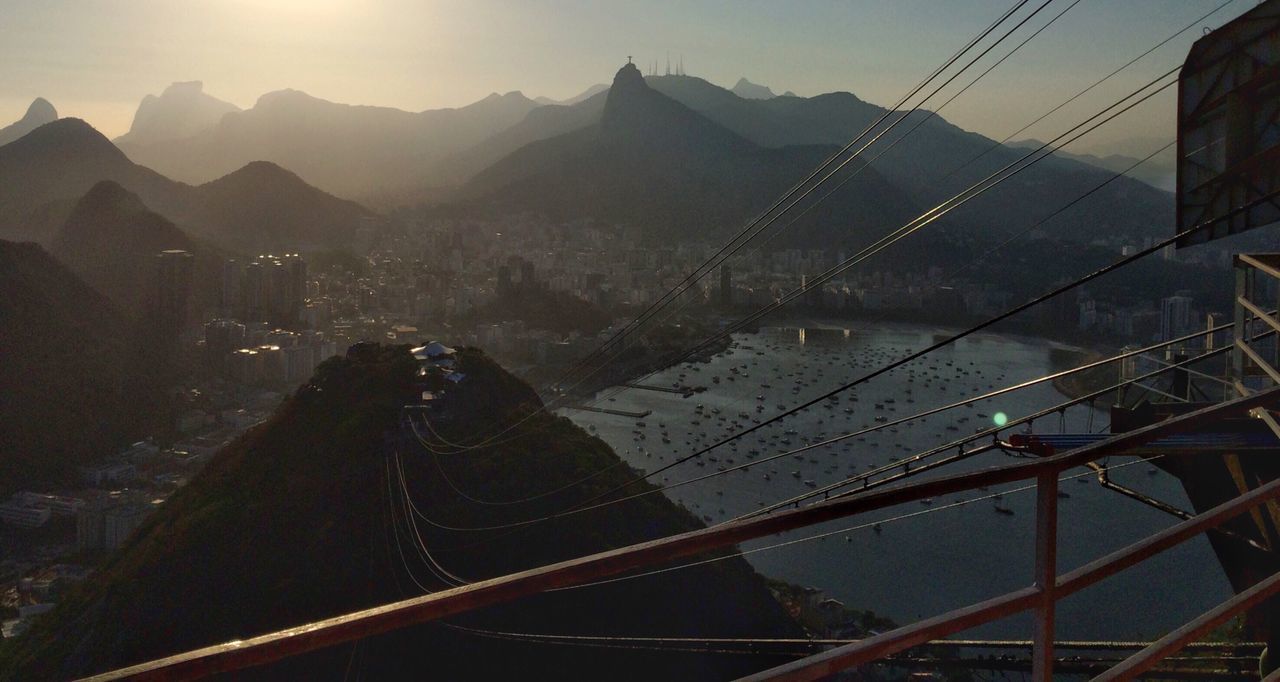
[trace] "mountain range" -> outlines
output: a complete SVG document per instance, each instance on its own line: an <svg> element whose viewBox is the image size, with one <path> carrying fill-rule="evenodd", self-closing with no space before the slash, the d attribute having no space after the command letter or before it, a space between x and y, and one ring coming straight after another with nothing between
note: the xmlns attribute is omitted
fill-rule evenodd
<svg viewBox="0 0 1280 682"><path fill-rule="evenodd" d="M131 159L175 179L195 184L206 182L259 159L272 162L296 172L306 182L333 194L356 199L400 190L449 183L447 170L439 166L447 157L517 123L540 104L516 92L492 95L469 106L412 113L388 107L356 106L331 102L294 90L285 90L264 94L249 110L224 112L215 123L179 139L131 139L132 132L115 141ZM210 101L202 99L201 111L210 111Z"/></svg>
<svg viewBox="0 0 1280 682"><path fill-rule="evenodd" d="M244 111L205 93L200 82L178 83L141 103L133 128L114 145L79 119L56 119L0 149L0 237L50 242L78 199L101 179L115 182L192 236L233 252L340 247L371 213L349 199L380 196L392 203L430 199L448 213L539 213L553 218L582 217L641 226L655 238L719 239L741 225L858 132L880 132L899 116L846 92L811 97L773 96L743 78L735 92L691 76L644 76L631 64L604 91L594 86L565 104L540 104L516 92L489 97L467 107L419 112L338 104L290 90L268 93ZM866 149L848 171L860 175L816 209L776 245L857 247L1027 153L956 127L928 111L907 113L899 128ZM1108 180L1111 161L1056 154L956 211L923 238L955 246L958 257L1035 223L1075 197ZM1080 243L1120 233L1139 239L1166 232L1173 213L1169 195L1131 178L1120 178L1099 189L1056 225L1058 235ZM34 105L24 121L52 117L51 108Z"/></svg>
<svg viewBox="0 0 1280 682"><path fill-rule="evenodd" d="M764 100L745 99L704 80L689 76L652 76L644 79L651 89L702 115L705 119L761 147L776 150L799 146L844 144L864 130L871 129L868 141L900 116L847 93L831 93L810 98L780 97ZM911 206L931 206L1024 156L1028 151L998 145L995 141L963 130L924 110L909 112L895 130L862 152L860 157L898 190L892 197L907 196ZM978 243L1026 228L1112 176L1107 170L1055 154L952 213L949 226L958 226L973 237L976 229L989 234ZM1089 201L1078 204L1057 227L1061 236L1071 241L1089 241L1100 236L1124 234L1139 238L1166 233L1173 217L1172 196L1132 178L1122 176L1096 191ZM570 107L546 107L475 149L474 157L495 163L472 182L486 183L485 174L492 174L504 157L528 153L531 144L599 124L607 95L601 94ZM848 184L837 196L856 191L866 178ZM905 130L914 131L899 144L895 139ZM549 204L564 200L542 197ZM887 114L887 120L872 126Z"/></svg>
<svg viewBox="0 0 1280 682"><path fill-rule="evenodd" d="M69 216L76 202L100 182L108 179L136 195L144 205L192 234L227 250L248 253L287 249L296 250L341 245L349 241L360 221L372 215L367 209L309 186L288 170L266 162L254 162L217 180L195 187L175 181L129 160L120 149L82 120L66 117L40 127L0 150L0 237L49 243Z"/></svg>
<svg viewBox="0 0 1280 682"><path fill-rule="evenodd" d="M1139 160L1162 146L1162 142L1154 141L1139 152L1137 157L1121 153L1113 153L1102 156L1088 153L1074 153L1063 150L1056 150L1053 155L1115 172L1127 172L1129 176L1162 190L1172 192L1176 190L1176 151L1171 147L1157 154L1146 162L1139 164ZM1010 147L1021 149L1032 149L1040 147L1044 142L1034 139L1007 142Z"/></svg>
<svg viewBox="0 0 1280 682"><path fill-rule="evenodd" d="M669 241L695 234L702 238L719 239L763 209L794 182L836 150L823 146L762 147L650 87L634 64L620 69L605 99L598 124L529 144L485 169L460 190L460 201L477 212L532 211L560 220L583 216L610 223L632 223L643 227L650 242ZM908 218L913 206L909 199L869 167L851 191L824 205L818 217L875 230ZM786 238L814 244L833 235L797 233Z"/></svg>

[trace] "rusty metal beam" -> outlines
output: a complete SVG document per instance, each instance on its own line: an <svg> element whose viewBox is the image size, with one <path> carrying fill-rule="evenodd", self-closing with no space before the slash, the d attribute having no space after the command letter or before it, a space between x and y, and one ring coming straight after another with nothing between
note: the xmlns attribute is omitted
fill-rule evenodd
<svg viewBox="0 0 1280 682"><path fill-rule="evenodd" d="M1206 633L1229 620L1238 613L1248 610L1280 592L1280 572L1277 572L1175 630L1101 675L1093 678L1093 682L1116 682L1134 679L1155 666L1162 659L1179 650L1186 643Z"/></svg>
<svg viewBox="0 0 1280 682"><path fill-rule="evenodd" d="M743 679L758 682L764 680L814 680L853 666L871 662L922 643L919 635L926 633L935 638L966 629L1039 605L1047 594L1037 586L1033 586L877 636L766 670ZM1187 540L1269 499L1280 496L1279 479L1136 543L1091 562L1057 579L1051 597L1061 599ZM1021 609L1007 610L1014 603L1025 604ZM1026 590L1031 590L1031 596L1023 599Z"/></svg>
<svg viewBox="0 0 1280 682"><path fill-rule="evenodd" d="M1023 611L1034 606L1041 597L1041 590L1035 587L1027 587L972 605L961 608L850 644L741 678L738 682L760 682L767 680L794 682L818 679L858 665L871 662L935 639Z"/></svg>
<svg viewBox="0 0 1280 682"><path fill-rule="evenodd" d="M1037 477L1034 582L1039 594L1034 610L1034 645L1032 653L1032 682L1051 682L1054 659L1053 641L1055 636L1057 591L1058 481L1057 472L1043 472Z"/></svg>

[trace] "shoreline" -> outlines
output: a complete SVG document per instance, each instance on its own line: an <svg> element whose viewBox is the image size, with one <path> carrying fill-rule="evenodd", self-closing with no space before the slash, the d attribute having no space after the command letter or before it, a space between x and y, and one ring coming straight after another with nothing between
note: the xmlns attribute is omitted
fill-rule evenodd
<svg viewBox="0 0 1280 682"><path fill-rule="evenodd" d="M1092 348L1051 338L1038 333L1021 333L984 330L981 334L989 334L1024 343L1043 344L1049 350L1051 372L1059 372L1110 357L1114 352L1107 347ZM1116 369L1113 362L1096 368L1053 380L1052 384L1055 390L1065 398L1073 400L1097 391L1114 384ZM841 328L857 331L854 326L864 320L815 317L792 317L764 327L783 328ZM909 328L919 331L925 329L953 333L961 330L949 324L895 320L876 320L872 322L879 328ZM1095 398L1096 403L1108 401L1112 394L1106 394Z"/></svg>
<svg viewBox="0 0 1280 682"><path fill-rule="evenodd" d="M731 350L738 340L731 336L720 340L713 346L685 360L669 359L670 349L655 350L645 347L643 355L615 365L595 376L573 391L569 397L578 400L589 400L599 393L651 374L669 369L685 362L707 363L714 356ZM872 329L897 329L952 334L962 329L950 323L891 319L864 319L798 315L779 319L734 334L758 334L765 329L846 329L854 332ZM1005 338L1018 342L1045 346L1050 355L1050 365L1054 373L1108 357L1107 347L1091 348L1053 338L1034 332L985 331L979 333ZM1066 399L1075 399L1114 384L1116 370L1113 363L1084 372L1052 380L1053 388ZM521 372L523 378L535 383L537 378ZM1096 402L1104 402L1111 396L1106 395L1098 397Z"/></svg>

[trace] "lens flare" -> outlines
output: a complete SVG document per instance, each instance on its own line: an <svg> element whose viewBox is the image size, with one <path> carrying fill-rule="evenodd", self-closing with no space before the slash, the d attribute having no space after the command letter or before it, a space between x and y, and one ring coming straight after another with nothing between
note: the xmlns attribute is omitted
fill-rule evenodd
<svg viewBox="0 0 1280 682"><path fill-rule="evenodd" d="M1006 425L1008 421L1008 416L1003 412L996 412L992 418L994 424L998 427L1002 427Z"/></svg>

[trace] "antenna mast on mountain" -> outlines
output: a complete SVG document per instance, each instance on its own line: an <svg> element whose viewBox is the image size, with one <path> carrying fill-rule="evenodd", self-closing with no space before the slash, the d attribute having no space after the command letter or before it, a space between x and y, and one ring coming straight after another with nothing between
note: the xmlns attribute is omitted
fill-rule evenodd
<svg viewBox="0 0 1280 682"><path fill-rule="evenodd" d="M668 50L666 58L666 68L665 75L670 76L671 74L671 66L670 61L669 52Z"/></svg>
<svg viewBox="0 0 1280 682"><path fill-rule="evenodd" d="M680 55L679 60L677 75L681 76L685 75L684 71L683 62L683 55Z"/></svg>

